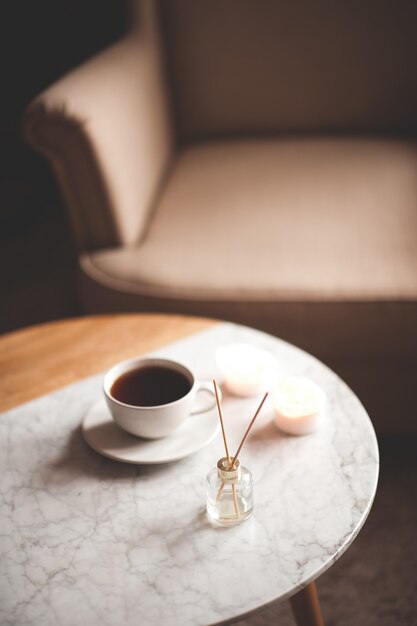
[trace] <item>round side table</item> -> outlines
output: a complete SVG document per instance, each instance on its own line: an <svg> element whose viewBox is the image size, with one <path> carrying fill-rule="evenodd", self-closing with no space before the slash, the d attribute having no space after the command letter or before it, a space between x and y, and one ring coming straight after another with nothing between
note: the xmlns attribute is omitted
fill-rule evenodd
<svg viewBox="0 0 417 626"><path fill-rule="evenodd" d="M123 623L127 625L202 626L235 621L274 601L290 599L296 621L301 626L323 624L314 581L349 547L367 518L376 490L378 475L378 447L371 421L357 397L333 372L310 355L281 340L244 326L196 318L140 314L88 317L37 326L0 337L0 410L0 474L1 508L0 571L2 575L0 621L4 623L75 624ZM281 372L309 377L323 388L327 397L326 417L319 431L302 437L284 435L273 423L273 404L267 401L243 449L241 461L254 474L255 506L252 518L237 526L220 530L209 525L205 512L205 476L223 454L221 433L204 448L178 462L155 465L134 465L110 460L92 450L84 441L80 427L89 409L102 399L102 372L121 359L151 351L156 354L184 362L202 379L220 379L215 359L216 348L239 341L270 351L277 359ZM224 392L222 404L226 430L232 450L238 443L261 398L236 398Z"/></svg>

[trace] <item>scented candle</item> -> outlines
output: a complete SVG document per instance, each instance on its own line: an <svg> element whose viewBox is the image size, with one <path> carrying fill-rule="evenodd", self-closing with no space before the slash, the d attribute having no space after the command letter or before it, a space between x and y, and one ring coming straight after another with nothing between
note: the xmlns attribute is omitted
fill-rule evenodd
<svg viewBox="0 0 417 626"><path fill-rule="evenodd" d="M222 376L222 381L227 390L234 395L245 397L255 395L268 389L273 381L277 374L278 364L277 360L272 354L265 350L248 344L240 343L228 345L219 347L216 352L216 362Z"/></svg>
<svg viewBox="0 0 417 626"><path fill-rule="evenodd" d="M284 378L276 384L272 392L273 402L275 410L275 422L279 429L287 433L297 435L303 435L313 432L318 429L322 421L326 399L324 391L315 383L311 380L307 378L299 376L292 376Z"/></svg>

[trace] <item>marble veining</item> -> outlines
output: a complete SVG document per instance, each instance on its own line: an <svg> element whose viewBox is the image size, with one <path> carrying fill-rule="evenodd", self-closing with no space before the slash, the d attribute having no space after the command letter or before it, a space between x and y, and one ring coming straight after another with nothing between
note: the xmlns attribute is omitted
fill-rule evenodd
<svg viewBox="0 0 417 626"><path fill-rule="evenodd" d="M83 440L80 425L89 407L101 397L102 374L77 383L0 415L0 483L1 503L0 526L0 624L5 625L45 625L102 624L195 626L212 624L242 615L277 599L285 599L327 569L352 542L367 517L375 493L378 475L378 450L373 427L358 398L332 371L303 351L270 336L245 327L224 323L153 353L183 361L203 380L218 377L214 357L215 347L234 342L248 342L272 352L278 359L283 373L308 376L324 388L328 399L326 419L318 432L300 438L281 434L272 421L273 407L269 398L242 453L241 461L254 475L255 510L251 519L234 528L213 529L205 517L205 476L223 454L221 435L200 452L174 463L154 466L134 466L109 460L92 451ZM261 398L242 399L224 395L223 406L230 447L234 451Z"/></svg>

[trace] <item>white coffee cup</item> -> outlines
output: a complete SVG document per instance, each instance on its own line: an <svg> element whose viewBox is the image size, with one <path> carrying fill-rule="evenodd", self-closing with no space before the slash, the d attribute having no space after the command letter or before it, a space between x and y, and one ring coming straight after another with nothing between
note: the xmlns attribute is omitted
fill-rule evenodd
<svg viewBox="0 0 417 626"><path fill-rule="evenodd" d="M176 361L162 358L143 358L139 357L119 362L108 370L104 377L103 384L103 389L107 405L115 422L123 429L131 434L148 439L156 439L169 436L188 419L195 415L212 409L216 405L215 395L212 384L204 381L198 381L188 367ZM150 367L168 369L180 374L187 380L188 384L184 395L173 401L161 404L142 406L136 404L128 404L115 398L112 394L112 388L115 382L121 377L131 371ZM208 393L211 397L210 402L201 407L196 405L196 395L201 392Z"/></svg>

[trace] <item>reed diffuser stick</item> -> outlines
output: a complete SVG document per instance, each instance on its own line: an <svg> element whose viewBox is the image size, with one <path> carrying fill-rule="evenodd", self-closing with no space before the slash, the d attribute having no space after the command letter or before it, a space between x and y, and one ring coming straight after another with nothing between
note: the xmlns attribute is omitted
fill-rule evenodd
<svg viewBox="0 0 417 626"><path fill-rule="evenodd" d="M234 484L232 484L232 491L234 503L234 506L236 517L239 517L238 503L237 499L236 490L236 485Z"/></svg>
<svg viewBox="0 0 417 626"><path fill-rule="evenodd" d="M229 468L229 470L233 468L235 464L239 454L252 427L268 395L268 392L266 392L258 408L247 429L243 437L236 453L233 459Z"/></svg>
<svg viewBox="0 0 417 626"><path fill-rule="evenodd" d="M217 406L220 420L223 438L226 455L229 463L231 462L230 456L228 448L226 436L223 419L221 407L216 380L213 380L213 383L214 387Z"/></svg>
<svg viewBox="0 0 417 626"><path fill-rule="evenodd" d="M225 449L227 459L229 464L231 464L231 460L228 448L226 435L224 425L220 401L218 392L217 383L213 378L213 382L215 393L217 406L221 425L223 438ZM236 517L240 516L239 515L237 498L236 493L236 488L234 484L232 484L232 492L233 496L234 506ZM217 499L218 501L222 493L224 486L223 482L217 494ZM229 466L232 467L232 465Z"/></svg>

